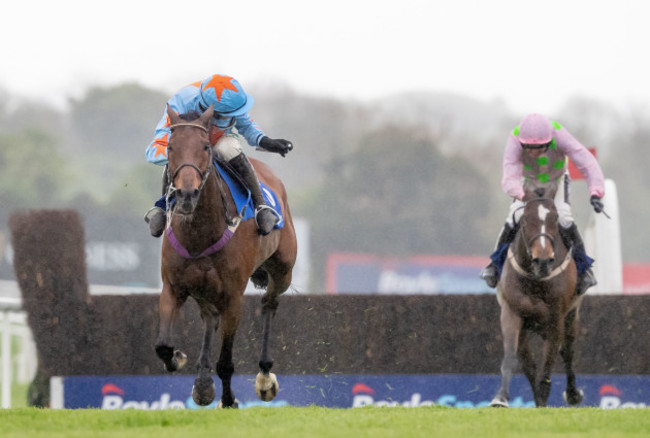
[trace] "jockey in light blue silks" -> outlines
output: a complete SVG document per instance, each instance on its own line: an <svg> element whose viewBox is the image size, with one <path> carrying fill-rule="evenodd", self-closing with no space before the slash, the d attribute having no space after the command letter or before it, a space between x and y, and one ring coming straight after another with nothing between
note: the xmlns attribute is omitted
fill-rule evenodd
<svg viewBox="0 0 650 438"><path fill-rule="evenodd" d="M555 198L555 202L559 217L560 232L567 247L573 247L573 254L578 272L578 280L575 292L580 295L597 282L591 269L592 259L586 255L584 244L573 219L569 199L569 180L567 158L571 159L585 177L588 185L591 205L597 213L603 211L604 206L601 200L605 193L603 173L595 157L563 127L559 123L550 121L547 117L539 114L528 114L508 137L503 160L502 189L513 198L507 219L498 237L495 252L491 257L492 261L481 273L480 277L485 280L489 287L496 287L499 275L496 261L503 255L506 248L514 239L522 211L525 188L552 183L558 186Z"/></svg>
<svg viewBox="0 0 650 438"><path fill-rule="evenodd" d="M239 139L241 135L251 146L257 146L265 150L278 153L284 157L294 147L288 140L268 138L248 114L255 100L244 91L239 82L232 77L215 74L201 81L186 86L169 99L167 105L180 115L192 111L201 114L212 105L214 109L214 116L211 120L209 134L210 142L217 157L225 161L241 176L250 191L255 210L255 218L260 234L265 235L271 232L277 221L277 216L265 203L255 171L243 151ZM156 128L153 140L146 149L145 156L148 161L158 165L166 165L168 140L171 133L170 123L166 109ZM166 211L158 203L145 214L145 221L149 224L151 235L158 237L163 233L166 221ZM163 196L166 192L169 182L163 181Z"/></svg>

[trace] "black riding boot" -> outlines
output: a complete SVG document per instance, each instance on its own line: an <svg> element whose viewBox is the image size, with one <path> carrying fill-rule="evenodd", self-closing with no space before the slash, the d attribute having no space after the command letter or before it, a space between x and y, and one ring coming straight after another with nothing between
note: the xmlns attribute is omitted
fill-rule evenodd
<svg viewBox="0 0 650 438"><path fill-rule="evenodd" d="M491 260L490 264L483 269L480 274L480 278L486 281L488 287L492 288L496 287L498 280L498 273L496 265ZM510 227L509 223L505 223L500 232L495 249L495 251L503 245L507 243L511 243L514 239L516 228Z"/></svg>
<svg viewBox="0 0 650 438"><path fill-rule="evenodd" d="M242 178L246 184L251 193L252 200L255 208L255 219L260 234L265 235L270 233L277 222L278 218L272 209L266 204L262 194L258 179L254 169L245 155L242 153L229 161L229 163Z"/></svg>
<svg viewBox="0 0 650 438"><path fill-rule="evenodd" d="M144 217L145 222L148 223L151 235L155 237L160 237L165 229L166 221L166 213L162 208L155 206L148 210ZM162 179L162 195L165 196L169 188L170 183L168 179L167 166L165 166Z"/></svg>
<svg viewBox="0 0 650 438"><path fill-rule="evenodd" d="M573 247L573 257L577 265L590 265L591 259L590 261L587 255L582 238L575 223L574 223L568 228L560 227L560 234L564 243L567 248ZM583 272L578 274L578 277L576 285L576 295L581 295L586 292L587 289L597 284L597 280L590 266Z"/></svg>

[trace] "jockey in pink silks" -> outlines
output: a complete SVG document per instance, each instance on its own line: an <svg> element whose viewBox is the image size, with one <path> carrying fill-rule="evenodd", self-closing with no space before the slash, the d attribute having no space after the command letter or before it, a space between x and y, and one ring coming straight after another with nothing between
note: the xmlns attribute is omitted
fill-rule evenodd
<svg viewBox="0 0 650 438"><path fill-rule="evenodd" d="M270 139L251 118L248 113L253 105L254 99L244 91L240 83L232 77L216 74L208 77L202 81L193 83L183 88L169 99L167 105L180 115L193 111L201 114L213 105L214 115L210 123L209 139L216 156L225 161L239 174L250 191L255 210L255 218L260 234L265 235L270 233L277 221L277 216L265 202L256 173L243 151L240 142L241 136L250 145L284 156L293 149L293 144L285 139ZM171 133L170 124L166 107L163 116L156 127L153 140L146 149L145 156L148 161L158 165L166 165L168 140ZM145 215L145 220L148 224L152 235L157 238L163 233L166 223L164 196ZM167 192L169 185L165 171L163 181L163 196Z"/></svg>
<svg viewBox="0 0 650 438"><path fill-rule="evenodd" d="M480 277L485 280L489 287L496 287L500 275L495 262L513 240L523 211L524 188L551 183L557 184L555 202L559 216L560 232L564 242L569 247L573 246L573 255L578 272L576 292L579 296L597 282L591 269L592 259L586 255L584 244L573 218L569 201L569 178L567 157L571 160L586 178L590 195L590 202L597 214L603 211L604 206L601 200L605 193L603 173L595 157L561 125L540 114L528 114L509 136L506 144L503 161L502 189L513 198L508 216L497 240L495 251L491 256L492 262L482 270Z"/></svg>

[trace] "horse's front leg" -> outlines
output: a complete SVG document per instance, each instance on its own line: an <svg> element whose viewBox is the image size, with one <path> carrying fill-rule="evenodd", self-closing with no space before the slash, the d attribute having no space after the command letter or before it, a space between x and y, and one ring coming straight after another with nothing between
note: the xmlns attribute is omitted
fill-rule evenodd
<svg viewBox="0 0 650 438"><path fill-rule="evenodd" d="M537 369L536 364L530 350L528 332L529 331L523 328L520 332L518 348L518 353L519 361L522 365L522 369L531 387L535 399L537 392L537 376L536 378Z"/></svg>
<svg viewBox="0 0 650 438"><path fill-rule="evenodd" d="M535 394L536 407L545 407L551 390L551 375L557 356L559 345L559 340L561 335L564 331L564 321L561 317L556 327L553 328L554 324L550 323L552 328L543 335L544 340L543 344L542 365L541 373L537 382L537 391Z"/></svg>
<svg viewBox="0 0 650 438"><path fill-rule="evenodd" d="M211 351L213 335L218 328L218 315L215 308L212 310L206 310L201 312L201 316L204 323L204 333L202 347L198 363L198 375L195 380L192 390L192 398L199 406L206 406L213 402L216 394L214 382L211 375Z"/></svg>
<svg viewBox="0 0 650 438"><path fill-rule="evenodd" d="M501 327L503 339L504 350L504 354L501 366L501 386L496 395L491 402L489 406L496 407L509 407L509 391L511 380L517 364L517 354L519 334L522 326L522 320L520 316L514 313L506 302L501 303Z"/></svg>
<svg viewBox="0 0 650 438"><path fill-rule="evenodd" d="M155 346L156 355L164 362L165 368L168 372L180 370L185 364L187 360L187 356L181 350L175 350L171 342L173 328L178 316L179 310L186 299L175 296L169 284L164 282L159 301L159 316L160 320L159 333Z"/></svg>
<svg viewBox="0 0 650 438"><path fill-rule="evenodd" d="M238 401L235 397L231 387L231 378L234 373L233 352L234 340L241 316L241 296L231 298L228 308L221 314L222 342L220 355L216 365L217 374L221 380L222 384L222 393L220 401L217 408L238 408Z"/></svg>
<svg viewBox="0 0 650 438"><path fill-rule="evenodd" d="M568 313L565 319L565 331L563 344L560 351L565 367L567 381L566 390L563 395L566 402L572 406L580 404L582 402L584 395L583 391L578 389L576 385L576 378L573 369L573 347L576 336L578 323L578 310L574 309Z"/></svg>

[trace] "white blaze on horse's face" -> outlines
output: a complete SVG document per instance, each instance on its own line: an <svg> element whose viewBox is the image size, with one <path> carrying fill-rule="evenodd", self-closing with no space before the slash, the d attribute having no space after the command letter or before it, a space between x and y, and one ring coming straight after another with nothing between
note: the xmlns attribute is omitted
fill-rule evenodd
<svg viewBox="0 0 650 438"><path fill-rule="evenodd" d="M550 212L550 210L544 206L540 204L538 207L538 215L540 219L544 224L543 224L540 232L542 235L540 239L542 247L542 248L546 248L546 240L545 236L546 232L546 227L545 223L547 216Z"/></svg>

